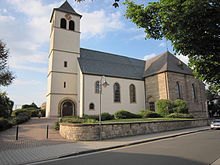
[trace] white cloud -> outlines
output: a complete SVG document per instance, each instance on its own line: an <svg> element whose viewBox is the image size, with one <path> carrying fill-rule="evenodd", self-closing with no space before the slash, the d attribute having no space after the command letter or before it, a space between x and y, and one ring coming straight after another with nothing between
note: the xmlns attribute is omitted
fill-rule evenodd
<svg viewBox="0 0 220 165"><path fill-rule="evenodd" d="M145 39L146 35L147 34L139 34L135 36L130 39L130 40L134 40Z"/></svg>
<svg viewBox="0 0 220 165"><path fill-rule="evenodd" d="M158 55L154 53L144 56L144 60L146 60L146 61Z"/></svg>
<svg viewBox="0 0 220 165"><path fill-rule="evenodd" d="M26 81L19 80L15 80L13 83L13 85L38 85L42 84L42 82L34 80Z"/></svg>
<svg viewBox="0 0 220 165"><path fill-rule="evenodd" d="M33 71L45 73L47 73L47 68L35 67L28 66L24 65L17 65L12 64L9 66L16 69L27 70L31 71L29 70Z"/></svg>
<svg viewBox="0 0 220 165"><path fill-rule="evenodd" d="M188 57L181 54L180 55L176 55L176 57L186 64L188 65L189 61Z"/></svg>
<svg viewBox="0 0 220 165"><path fill-rule="evenodd" d="M87 38L96 37L103 37L107 32L112 31L118 30L122 28L123 26L123 24L120 19L121 15L119 12L107 15L104 10L98 10L100 11L95 11L91 13L81 13L83 16L81 22L81 29L82 35L81 37L85 39Z"/></svg>
<svg viewBox="0 0 220 165"><path fill-rule="evenodd" d="M160 47L165 47L166 45L166 43L162 42L164 43L160 43L159 46Z"/></svg>

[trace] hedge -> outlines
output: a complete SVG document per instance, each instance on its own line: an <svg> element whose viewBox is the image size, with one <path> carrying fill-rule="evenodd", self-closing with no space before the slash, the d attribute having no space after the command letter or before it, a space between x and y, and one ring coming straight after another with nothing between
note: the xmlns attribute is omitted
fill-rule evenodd
<svg viewBox="0 0 220 165"><path fill-rule="evenodd" d="M193 118L193 115L191 114L177 113L172 113L166 116L169 118Z"/></svg>
<svg viewBox="0 0 220 165"><path fill-rule="evenodd" d="M12 127L12 123L10 122L9 121L9 120L2 118L0 118L0 131L2 131L11 127Z"/></svg>
<svg viewBox="0 0 220 165"><path fill-rule="evenodd" d="M140 118L143 116L135 114L134 114L125 110L118 110L120 111L116 111L114 114L115 119L121 119L136 118Z"/></svg>
<svg viewBox="0 0 220 165"><path fill-rule="evenodd" d="M142 117L143 118L156 118L163 117L161 115L156 112L149 110L142 110L141 109L140 114Z"/></svg>

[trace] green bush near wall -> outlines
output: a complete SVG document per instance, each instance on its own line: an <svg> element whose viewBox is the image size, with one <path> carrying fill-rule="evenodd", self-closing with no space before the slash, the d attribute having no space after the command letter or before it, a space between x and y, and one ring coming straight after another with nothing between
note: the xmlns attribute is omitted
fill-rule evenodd
<svg viewBox="0 0 220 165"><path fill-rule="evenodd" d="M140 118L143 116L136 114L134 114L128 111L124 110L119 110L120 111L116 111L114 114L114 118L117 119L123 119L136 118Z"/></svg>
<svg viewBox="0 0 220 165"><path fill-rule="evenodd" d="M174 101L174 106L173 111L176 113L188 113L188 108L186 102L180 99L178 99Z"/></svg>
<svg viewBox="0 0 220 165"><path fill-rule="evenodd" d="M143 117L141 118L156 118L163 117L161 115L156 112L149 110L141 110L139 114Z"/></svg>
<svg viewBox="0 0 220 165"><path fill-rule="evenodd" d="M157 110L156 112L165 117L166 116L174 112L173 109L174 105L173 101L165 99L162 99L156 102L156 110Z"/></svg>

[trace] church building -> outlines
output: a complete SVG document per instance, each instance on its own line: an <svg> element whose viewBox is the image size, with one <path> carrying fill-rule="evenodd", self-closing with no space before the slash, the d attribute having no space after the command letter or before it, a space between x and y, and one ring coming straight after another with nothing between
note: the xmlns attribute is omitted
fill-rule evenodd
<svg viewBox="0 0 220 165"><path fill-rule="evenodd" d="M155 102L161 99L168 99L172 100L181 99L186 101L190 112L197 117L206 117L207 113L205 91L205 85L200 81L195 79L191 69L181 61L169 52L164 53L146 61L94 50L80 48L80 20L82 16L76 12L66 0L59 8L54 8L52 14L50 21L51 25L49 61L48 68L48 88L46 110L46 117L74 116L78 116L99 114L101 105L101 112L107 112L111 114L118 110L126 110L133 113L137 113L141 110L148 109L155 111Z"/></svg>

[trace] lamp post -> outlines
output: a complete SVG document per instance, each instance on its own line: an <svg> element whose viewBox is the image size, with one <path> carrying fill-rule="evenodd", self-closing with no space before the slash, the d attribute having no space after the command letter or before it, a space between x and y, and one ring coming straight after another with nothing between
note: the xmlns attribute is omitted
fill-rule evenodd
<svg viewBox="0 0 220 165"><path fill-rule="evenodd" d="M102 94L102 85L104 88L107 87L109 85L106 80L106 77L104 76L102 76L99 82L99 87L100 101L100 105L99 118L99 122L100 136L100 140L102 140L102 134L101 136L102 128L101 123L102 125L101 121L102 123L101 116L102 111L101 107L101 103L102 97L101 98Z"/></svg>

